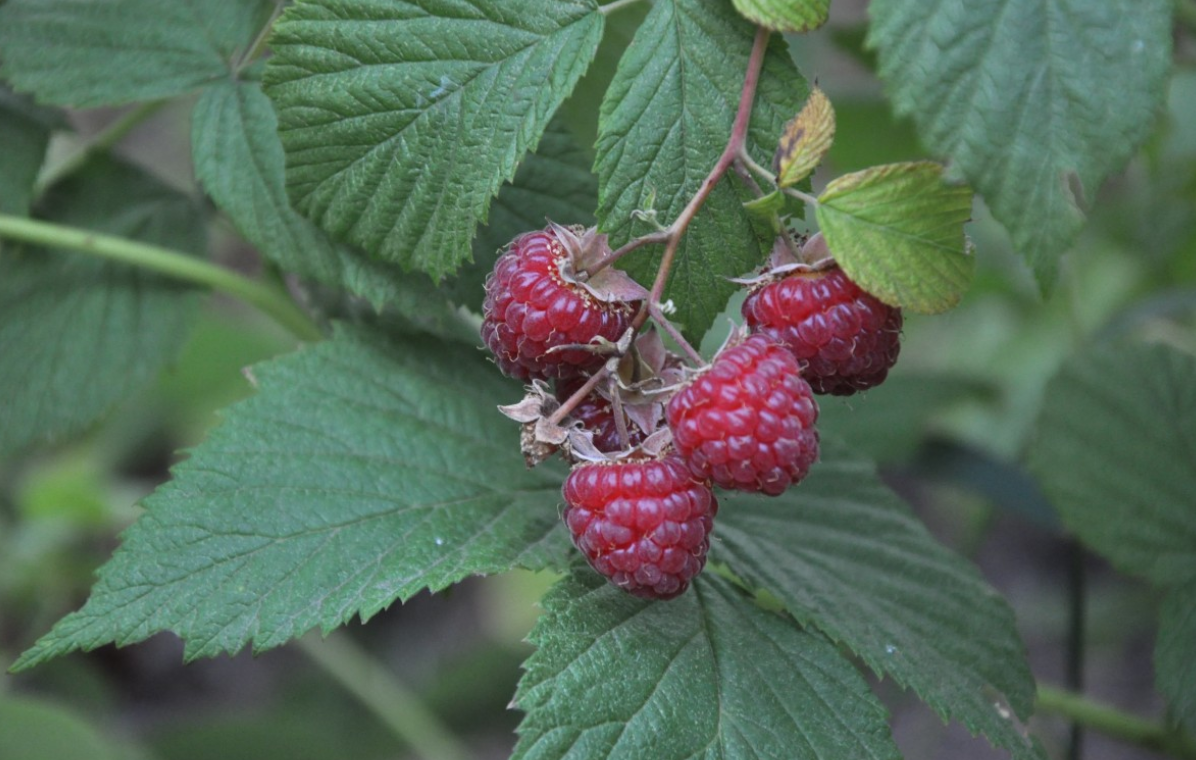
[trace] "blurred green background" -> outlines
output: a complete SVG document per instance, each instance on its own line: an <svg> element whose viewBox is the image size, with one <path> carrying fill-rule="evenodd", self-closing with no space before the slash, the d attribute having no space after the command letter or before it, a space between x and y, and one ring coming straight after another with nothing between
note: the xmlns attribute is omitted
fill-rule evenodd
<svg viewBox="0 0 1196 760"><path fill-rule="evenodd" d="M1169 102L1147 147L1099 192L1082 238L1064 259L1060 285L1045 299L979 200L969 230L980 256L977 280L959 308L943 316L907 318L901 360L886 384L862 396L822 402L821 434L841 437L878 459L889 482L911 502L941 540L972 558L1014 606L1036 675L1046 683L1066 680L1070 578L1082 567L1088 607L1083 611L1086 693L1144 715L1158 715L1162 703L1153 690L1150 657L1157 600L1142 586L1078 551L1060 532L1051 509L1021 464L1047 381L1067 356L1086 343L1133 335L1196 352L1196 53L1191 36L1179 39ZM17 677L0 677L0 760L157 758L161 760L255 760L345 757L366 760L415 756L393 723L396 714L423 716L414 731L451 737L450 750L481 759L507 757L519 715L509 708L539 597L553 579L515 573L464 583L445 594L419 597L320 643L318 636L256 658L247 655L181 665L181 642L163 635L135 647L73 655ZM235 302L214 298L180 359L149 390L126 403L80 441L0 461L0 660L7 663L85 599L93 574L117 546L117 534L139 515L136 502L168 477L169 468L219 420L215 411L252 392L242 368L289 350L291 343L274 325ZM814 177L816 187L842 171L925 156L909 124L893 121L862 49L862 3L840 2L829 28L795 45L794 54L808 79L817 79L836 105L839 132L829 160ZM892 710L895 733L908 758L1001 757L957 725L946 727L926 708L887 684L876 686ZM194 193L188 160L188 102L168 106L121 144L119 152ZM219 221L214 235L215 259L242 270L258 267L256 256ZM1154 756L1090 735L1084 757L1129 760ZM1057 758L1068 728L1060 721L1036 720L1032 726ZM81 140L120 116L119 110L74 114ZM722 342L718 327L703 344L707 353ZM58 156L72 145L55 143Z"/></svg>

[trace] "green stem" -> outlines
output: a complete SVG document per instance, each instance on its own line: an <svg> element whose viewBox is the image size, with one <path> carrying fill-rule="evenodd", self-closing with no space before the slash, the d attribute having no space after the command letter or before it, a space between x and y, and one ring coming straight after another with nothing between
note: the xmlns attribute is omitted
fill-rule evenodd
<svg viewBox="0 0 1196 760"><path fill-rule="evenodd" d="M634 4L643 1L641 0L615 0L615 1L599 7L599 12L603 15L608 15L625 7L628 7Z"/></svg>
<svg viewBox="0 0 1196 760"><path fill-rule="evenodd" d="M1058 715L1119 740L1163 753L1180 760L1196 760L1196 744L1190 736L1173 730L1162 724L1132 715L1112 707L1098 703L1078 694L1062 689L1040 685L1037 694L1037 712Z"/></svg>
<svg viewBox="0 0 1196 760"><path fill-rule="evenodd" d="M209 287L237 297L251 304L270 316L300 339L306 341L317 341L323 338L321 331L311 320L284 292L224 268L176 251L97 232L8 215L0 214L0 237L52 247L69 249L148 269L185 281Z"/></svg>
<svg viewBox="0 0 1196 760"><path fill-rule="evenodd" d="M94 153L109 150L118 143L136 127L163 107L169 100L158 100L144 103L126 113L108 126L76 151L68 156L59 163L46 169L37 180L34 190L35 197L39 197L49 187L81 168Z"/></svg>
<svg viewBox="0 0 1196 760"><path fill-rule="evenodd" d="M398 738L426 760L467 760L471 753L414 694L394 676L386 666L354 643L347 635L335 633L322 641L310 635L296 641L299 649L378 717Z"/></svg>

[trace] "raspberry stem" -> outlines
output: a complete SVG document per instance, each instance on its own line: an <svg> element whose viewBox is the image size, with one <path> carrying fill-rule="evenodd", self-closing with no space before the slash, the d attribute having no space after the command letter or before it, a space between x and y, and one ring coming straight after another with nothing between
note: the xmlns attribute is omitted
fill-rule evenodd
<svg viewBox="0 0 1196 760"><path fill-rule="evenodd" d="M604 366L587 379L585 383L576 390L569 398L562 402L560 407L547 419L549 423L558 424L570 413L591 393L601 380L609 374L608 369Z"/></svg>

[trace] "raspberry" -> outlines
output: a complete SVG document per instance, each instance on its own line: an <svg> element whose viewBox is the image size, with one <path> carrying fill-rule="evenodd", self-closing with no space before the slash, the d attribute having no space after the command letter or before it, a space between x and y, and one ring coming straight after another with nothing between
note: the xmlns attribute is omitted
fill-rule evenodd
<svg viewBox="0 0 1196 760"><path fill-rule="evenodd" d="M567 505L564 517L574 542L595 570L626 591L644 598L669 599L684 593L691 579L702 570L709 546L709 537L719 505L707 483L696 481L680 458L672 454L657 459L628 459L576 465L566 480L562 491Z"/></svg>
<svg viewBox="0 0 1196 760"><path fill-rule="evenodd" d="M796 272L753 291L744 302L741 312L752 332L767 335L790 349L803 369L803 376L817 394L850 395L880 384L898 358L903 320L901 310L887 305L860 289L838 266L828 270Z"/></svg>
<svg viewBox="0 0 1196 760"><path fill-rule="evenodd" d="M583 428L593 433L593 442L598 451L606 453L618 452L640 444L644 441L645 436L642 430L625 417L625 422L628 435L628 446L623 446L619 435L612 403L596 391L593 391L570 412L570 416L581 421ZM565 401L584 384L585 378L562 379L557 382L556 395L558 400Z"/></svg>
<svg viewBox="0 0 1196 760"><path fill-rule="evenodd" d="M709 368L671 398L667 407L667 419L677 449L697 478L710 479L723 488L777 495L801 480L818 456L818 435L814 426L819 410L791 352L764 335L752 335L742 342L721 352Z"/></svg>
<svg viewBox="0 0 1196 760"><path fill-rule="evenodd" d="M572 252L556 226L520 235L512 241L486 280L481 334L503 374L523 380L573 376L597 370L606 358L600 354L582 349L566 349L549 353L550 348L571 344L588 344L597 336L616 342L629 327L636 303L602 302L580 284L567 280L561 269L572 269Z"/></svg>

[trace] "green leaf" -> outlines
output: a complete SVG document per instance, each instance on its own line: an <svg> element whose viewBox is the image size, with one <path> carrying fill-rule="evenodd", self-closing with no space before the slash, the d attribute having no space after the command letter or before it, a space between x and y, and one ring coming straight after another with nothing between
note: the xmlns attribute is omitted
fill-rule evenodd
<svg viewBox="0 0 1196 760"><path fill-rule="evenodd" d="M104 567L85 607L63 619L13 666L20 670L72 650L133 643L165 630L184 638L186 659L236 651L250 642L256 652L277 646L317 625L326 632L360 615L363 619L426 588L437 591L470 575L503 571L517 564L533 567L560 566L569 544L557 524L561 468L526 469L518 450L518 428L495 410L496 402L518 398L518 387L503 382L474 349L431 341L387 342L368 333L342 330L331 340L253 369L258 394L228 409L225 421L174 472L174 479L145 501L146 513L124 534L122 546Z"/></svg>
<svg viewBox="0 0 1196 760"><path fill-rule="evenodd" d="M885 711L853 667L823 637L803 631L784 617L762 610L723 579L707 571L684 596L666 603L639 600L615 589L589 570L561 582L543 601L545 612L529 637L539 648L527 662L515 701L527 714L519 728L520 738L513 757L519 760L555 760L559 758L785 758L809 760L900 758L889 734Z"/></svg>
<svg viewBox="0 0 1196 760"><path fill-rule="evenodd" d="M468 258L474 232L503 181L511 179L524 152L534 148L553 113L585 71L602 36L603 18L593 0L479 0L465 4L447 0L343 2L339 0L310 0L291 7L277 24L271 42L275 52L266 69L267 92L276 105L287 164L287 187L300 210L338 238L345 239L386 260L441 278Z"/></svg>
<svg viewBox="0 0 1196 760"><path fill-rule="evenodd" d="M1196 682L1196 583L1190 582L1185 586L1171 590L1164 599L1160 618L1158 640L1154 654L1157 687L1166 696L1170 709L1187 731L1196 732L1196 691L1193 687Z"/></svg>
<svg viewBox="0 0 1196 760"><path fill-rule="evenodd" d="M616 246L654 229L648 223L633 221L632 212L646 208L654 196L658 223L670 224L688 203L719 158L730 135L754 37L754 27L738 16L730 5L692 0L666 0L655 4L624 57L603 103L595 167L600 182L599 222ZM698 341L721 311L738 286L725 278L740 276L762 263L772 245L768 227L756 228L742 203L752 198L733 176L718 182L682 240L666 294L677 306L676 319L690 338ZM766 55L748 137L748 149L760 164L769 162L786 120L799 111L809 90L787 54L785 41L776 35ZM641 283L652 283L663 251L658 248L652 253L638 252L619 262Z"/></svg>
<svg viewBox="0 0 1196 760"><path fill-rule="evenodd" d="M396 308L399 313L446 337L453 334L456 320L445 298L424 274L402 272L399 267L367 258L362 252L337 243L291 207L284 185L284 155L277 133L277 119L259 83L226 81L210 87L202 94L193 111L192 142L196 176L219 207L227 213L240 232L264 254L285 269L365 297L376 306L387 304Z"/></svg>
<svg viewBox="0 0 1196 760"><path fill-rule="evenodd" d="M28 214L35 181L44 159L52 130L61 124L61 117L54 111L36 106L27 98L17 95L0 83L0 213L24 216Z"/></svg>
<svg viewBox="0 0 1196 760"><path fill-rule="evenodd" d="M448 290L454 301L480 312L485 278L493 268L498 252L522 232L545 227L547 219L562 224L579 224L591 226L595 223L594 210L597 205L597 180L590 171L591 159L558 115L548 126L536 152L525 159L512 182L503 186L491 207L488 225L480 227L473 243L474 262L463 268Z"/></svg>
<svg viewBox="0 0 1196 760"><path fill-rule="evenodd" d="M188 333L197 304L194 293L178 283L128 266L74 252L7 245L0 254L0 357L0 399L0 452L9 452L35 442L49 442L80 431L114 405L147 384L178 351ZM138 169L107 159L95 159L87 167L48 192L46 220L123 236L197 254L205 251L205 220L196 203Z"/></svg>
<svg viewBox="0 0 1196 760"><path fill-rule="evenodd" d="M756 24L775 31L791 33L802 33L811 31L823 25L828 20L830 0L733 0L734 7L746 18Z"/></svg>
<svg viewBox="0 0 1196 760"><path fill-rule="evenodd" d="M941 166L931 161L885 165L838 177L829 183L818 200L817 221L832 253L845 272L864 289L885 302L918 313L940 313L956 305L971 282L976 262L963 231L963 224L970 220L972 193L969 187L945 183Z"/></svg>
<svg viewBox="0 0 1196 760"><path fill-rule="evenodd" d="M1093 200L1104 177L1120 169L1150 132L1153 116L1161 109L1171 58L1171 2L1167 0L1107 0L1103 2L1075 2L1068 0L1008 0L1004 2L877 0L868 7L872 22L869 44L879 49L880 71L898 114L914 116L923 142L977 188L1045 289L1054 281L1058 256L1073 243L1084 221L1083 205Z"/></svg>
<svg viewBox="0 0 1196 760"><path fill-rule="evenodd" d="M30 697L0 695L0 757L16 760L126 760L133 755L102 735L89 723L70 710Z"/></svg>
<svg viewBox="0 0 1196 760"><path fill-rule="evenodd" d="M1091 547L1121 569L1164 586L1196 580L1196 513L1191 502L1196 490L1196 358L1162 346L1126 344L1095 348L1071 358L1048 384L1029 461L1065 525Z"/></svg>
<svg viewBox="0 0 1196 760"><path fill-rule="evenodd" d="M1042 758L1015 718L1027 719L1032 709L1034 686L1010 608L970 564L938 544L898 498L881 483L872 465L824 444L823 458L800 487L779 498L722 495L711 560L727 563L737 575L775 595L801 624L816 627L861 658L874 671L912 689L943 718L959 721L1017 758Z"/></svg>
<svg viewBox="0 0 1196 760"><path fill-rule="evenodd" d="M227 76L240 55L246 52L274 5L270 0L109 0L100 3L87 0L7 0L0 9L0 73L19 90L33 92L41 102L82 107L117 104L175 96Z"/></svg>

